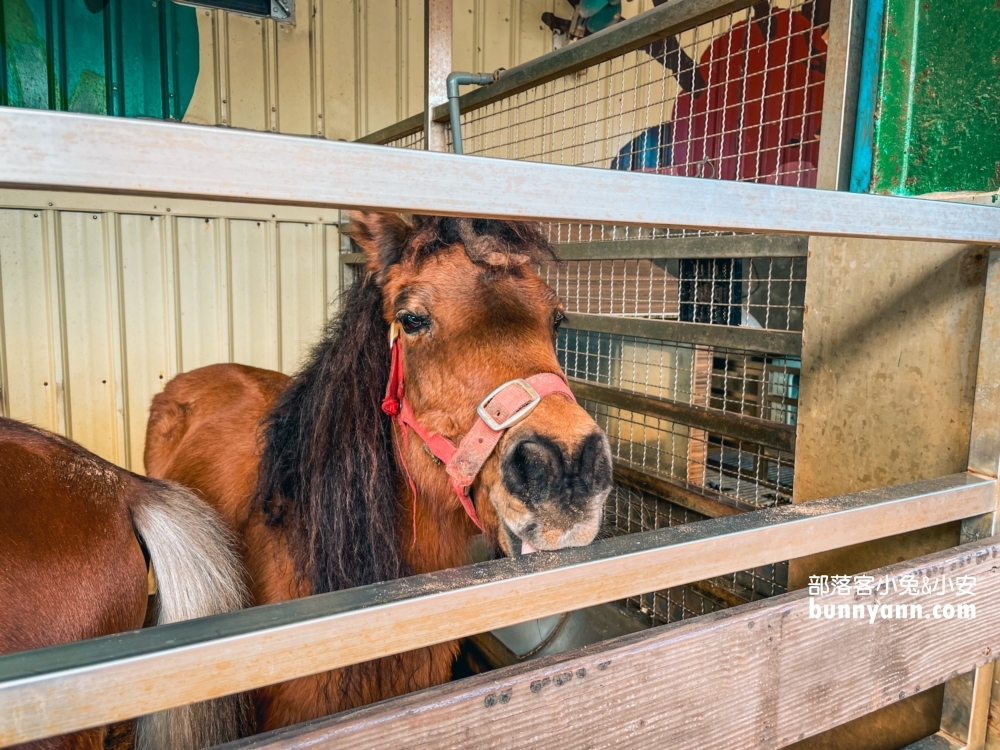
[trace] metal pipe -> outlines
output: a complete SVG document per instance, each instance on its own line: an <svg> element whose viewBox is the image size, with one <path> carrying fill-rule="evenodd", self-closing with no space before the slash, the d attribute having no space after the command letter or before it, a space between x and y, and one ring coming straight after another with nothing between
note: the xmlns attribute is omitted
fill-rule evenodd
<svg viewBox="0 0 1000 750"><path fill-rule="evenodd" d="M459 98L459 86L464 85L472 85L483 86L493 83L498 77L498 73L493 75L480 73L452 72L447 76L446 83L450 122L452 134L453 152L458 155L463 153L461 130Z"/></svg>

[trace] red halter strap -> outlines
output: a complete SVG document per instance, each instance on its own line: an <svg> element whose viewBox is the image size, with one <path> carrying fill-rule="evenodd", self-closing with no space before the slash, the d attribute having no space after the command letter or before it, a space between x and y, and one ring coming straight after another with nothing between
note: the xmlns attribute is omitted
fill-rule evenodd
<svg viewBox="0 0 1000 750"><path fill-rule="evenodd" d="M530 414L542 399L550 395L559 394L575 402L575 398L562 376L552 373L542 373L504 383L484 398L477 409L478 419L457 446L449 439L439 434L428 431L416 418L411 405L404 395L405 387L397 325L393 324L390 330L391 370L381 410L400 424L404 444L407 439L407 429L412 429L435 457L444 464L451 486L469 517L482 531L483 527L467 491L506 431ZM405 463L401 456L403 467L415 499L416 490Z"/></svg>

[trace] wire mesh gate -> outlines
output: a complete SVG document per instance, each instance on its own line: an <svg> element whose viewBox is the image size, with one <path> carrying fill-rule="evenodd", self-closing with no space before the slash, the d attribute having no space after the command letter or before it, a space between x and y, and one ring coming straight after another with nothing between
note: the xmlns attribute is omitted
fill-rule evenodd
<svg viewBox="0 0 1000 750"><path fill-rule="evenodd" d="M607 507L607 528L624 535L694 521L733 510L751 510L791 502L800 364L797 334L801 334L806 274L806 243L772 236L686 229L551 222L547 233L564 261L542 271L571 314L556 344L566 374L589 385L581 401L611 438L617 481ZM644 44L640 28L622 34L616 49L605 50L592 63L582 43L570 74L533 84L529 73L515 92L480 105L466 101L461 118L465 154L548 163L808 187L816 187L830 18L829 5L808 0L754 3ZM667 623L786 591L788 564L781 564L627 601L628 608L650 624ZM676 327L649 336L629 326L630 318L735 327L728 346L714 339L711 328L698 341L676 340ZM401 148L424 149L423 124L413 118L363 140ZM782 347L764 348L743 331L790 332ZM712 423L675 413L665 419L660 406L688 406ZM744 435L748 421L779 438L762 442ZM622 318L615 333L600 328L608 318ZM646 400L622 399L631 393Z"/></svg>

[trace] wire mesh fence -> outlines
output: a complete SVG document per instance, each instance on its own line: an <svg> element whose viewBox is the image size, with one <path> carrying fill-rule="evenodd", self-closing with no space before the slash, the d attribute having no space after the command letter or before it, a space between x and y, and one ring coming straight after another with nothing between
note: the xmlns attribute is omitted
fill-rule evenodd
<svg viewBox="0 0 1000 750"><path fill-rule="evenodd" d="M625 600L623 604L634 616L651 626L665 624L704 614L762 598L787 592L787 563L777 563L692 584L648 593ZM615 485L607 503L605 516L607 532L617 535L663 528L704 520L705 516L644 491L620 483Z"/></svg>
<svg viewBox="0 0 1000 750"><path fill-rule="evenodd" d="M420 150L426 149L426 138L424 130L420 130L387 142L383 145L393 147Z"/></svg>
<svg viewBox="0 0 1000 750"><path fill-rule="evenodd" d="M827 17L822 4L806 0L763 2L628 53L463 114L463 140L468 154L645 172L802 186L815 186L825 69Z"/></svg>
<svg viewBox="0 0 1000 750"><path fill-rule="evenodd" d="M799 358L769 355L751 351L656 340L639 337L570 329L560 331L556 341L557 353L567 376L613 387L624 391L766 420L787 425L796 425L800 370Z"/></svg>
<svg viewBox="0 0 1000 750"><path fill-rule="evenodd" d="M804 309L806 258L765 258L693 259L662 260L648 259L570 260L544 267L543 276L571 312L731 325L778 330L801 331Z"/></svg>
<svg viewBox="0 0 1000 750"><path fill-rule="evenodd" d="M472 155L657 174L809 187L816 187L830 4L821 0L761 0L739 11L461 114L464 152ZM680 257L570 259L542 268L542 275L571 313L795 332L802 331L807 257ZM800 364L798 357L740 348L685 343L571 328L560 330L555 347L567 376L628 393L789 427L797 423ZM616 465L734 509L749 510L791 502L795 453L586 398L580 401L607 433ZM670 622L786 590L786 563L630 599L625 606L650 624ZM630 533L701 520L706 517L661 497L619 482L608 501L607 528L612 534ZM548 240L557 245L734 235L730 232L580 223L545 224ZM395 140L389 145L412 148L424 147L422 131Z"/></svg>

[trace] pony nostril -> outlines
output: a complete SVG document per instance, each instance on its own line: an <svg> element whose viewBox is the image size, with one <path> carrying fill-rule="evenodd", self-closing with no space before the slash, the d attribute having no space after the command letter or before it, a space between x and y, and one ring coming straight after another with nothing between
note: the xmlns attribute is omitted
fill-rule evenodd
<svg viewBox="0 0 1000 750"><path fill-rule="evenodd" d="M562 472L560 455L557 447L544 437L537 436L523 440L505 453L501 469L503 483L508 492L529 504L541 502L548 497L552 483Z"/></svg>
<svg viewBox="0 0 1000 750"><path fill-rule="evenodd" d="M600 432L593 432L583 442L575 458L575 474L581 479L589 494L598 494L612 487L612 465L609 444L604 434Z"/></svg>

